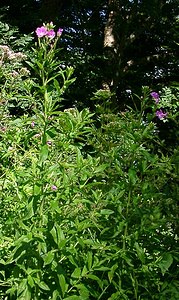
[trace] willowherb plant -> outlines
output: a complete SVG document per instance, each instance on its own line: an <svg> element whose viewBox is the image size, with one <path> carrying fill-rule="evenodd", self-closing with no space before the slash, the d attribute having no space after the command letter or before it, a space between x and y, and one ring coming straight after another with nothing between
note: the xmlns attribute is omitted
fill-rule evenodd
<svg viewBox="0 0 179 300"><path fill-rule="evenodd" d="M166 122L168 118L174 119L177 117L178 113L178 105L179 107L178 100L178 89L176 88L172 88L167 87L163 88L160 94L156 92L151 92L150 94L155 101L156 107L156 116L161 120L164 122Z"/></svg>
<svg viewBox="0 0 179 300"><path fill-rule="evenodd" d="M55 32L53 23L51 22L36 29L36 34L38 38L37 47L33 49L34 54L32 61L28 63L34 71L35 78L34 79L34 85L36 89L36 95L39 99L39 101L42 105L44 110L46 110L48 104L48 110L54 110L57 104L57 107L63 99L63 95L68 86L73 83L75 79L71 77L73 73L73 67L68 67L64 68L64 66L59 60L56 56L60 49L56 46L58 46L58 42L62 34L63 29L59 28L57 32Z"/></svg>
<svg viewBox="0 0 179 300"><path fill-rule="evenodd" d="M56 112L57 99L53 97L53 93L51 89L51 82L55 86L60 97L74 79L70 79L73 72L72 68L58 69L58 63L55 59L57 38L52 45L52 35L50 35L50 45L45 38L39 41L36 49L34 49L35 60L29 64L40 78L40 82L35 86L39 95L37 101L41 102L41 110L34 109L34 115L29 120L26 116L10 121L5 131L1 133L4 159L2 171L2 185L5 192L6 201L4 201L1 218L5 220L7 216L6 207L8 207L8 219L11 224L9 231L11 238L6 252L4 246L4 237L2 237L3 244L1 251L3 258L0 265L9 266L12 272L6 281L2 283L1 294L18 299L32 299L56 297L63 298L68 291L68 285L63 274L56 274L51 282L51 274L55 265L59 265L59 260L63 259L62 252L67 250L65 239L62 219L64 219L60 204L62 200L66 202L64 207L66 211L71 209L70 199L76 195L67 191L74 186L77 190L78 184L86 186L88 174L92 173L93 167L98 168L99 160L94 162L90 159L84 160L79 147L75 145L75 139L83 138L83 135L87 136L90 132L89 126L91 115L86 109L81 114L77 111L69 112ZM13 207L8 205L11 201L11 190L14 186L14 202L18 211L18 222L14 220ZM78 180L84 163L87 168L86 176L83 169L83 179ZM5 223L2 230L7 235ZM62 77L62 84L56 80ZM41 270L42 264L46 267L44 271ZM62 189L65 195L60 198ZM21 251L25 244L26 251ZM81 192L77 202L82 198ZM53 68L56 73L50 73ZM96 169L96 174L102 171ZM9 164L10 170L6 169ZM54 282L58 284L53 287ZM16 232L11 227L16 228ZM13 273L17 269L16 275ZM56 149L57 145L60 152Z"/></svg>

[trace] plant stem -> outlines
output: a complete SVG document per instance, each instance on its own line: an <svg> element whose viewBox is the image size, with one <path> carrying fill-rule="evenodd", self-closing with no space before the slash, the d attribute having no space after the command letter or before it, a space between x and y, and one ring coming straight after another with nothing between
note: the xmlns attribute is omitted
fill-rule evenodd
<svg viewBox="0 0 179 300"><path fill-rule="evenodd" d="M126 225L124 230L123 243L123 250L127 249L126 248L126 239L128 231L128 223L126 220ZM131 199L131 193L132 195L131 187L130 187L128 195L128 199L126 211L126 219L128 218L129 208L130 203Z"/></svg>

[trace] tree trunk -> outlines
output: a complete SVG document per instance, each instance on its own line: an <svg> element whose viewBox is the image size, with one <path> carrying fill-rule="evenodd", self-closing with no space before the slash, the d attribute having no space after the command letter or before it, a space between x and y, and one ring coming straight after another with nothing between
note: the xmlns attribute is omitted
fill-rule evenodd
<svg viewBox="0 0 179 300"><path fill-rule="evenodd" d="M103 87L111 91L115 95L118 87L122 83L125 73L126 59L125 55L127 47L132 43L135 38L135 36L131 30L131 25L135 16L137 12L137 5L138 5L136 1L131 2L127 7L128 1L118 0L108 0L108 17L105 28L104 33L104 51L107 62L106 65L106 80L104 83ZM113 101L117 101L117 97L113 96Z"/></svg>
<svg viewBox="0 0 179 300"><path fill-rule="evenodd" d="M113 101L115 101L116 97L115 95L119 76L119 63L118 42L115 31L116 23L116 16L118 15L119 7L118 0L109 0L108 5L108 20L107 20L104 32L104 52L106 59L107 62L106 67L106 76L105 81L103 85L103 88L109 90L113 93Z"/></svg>

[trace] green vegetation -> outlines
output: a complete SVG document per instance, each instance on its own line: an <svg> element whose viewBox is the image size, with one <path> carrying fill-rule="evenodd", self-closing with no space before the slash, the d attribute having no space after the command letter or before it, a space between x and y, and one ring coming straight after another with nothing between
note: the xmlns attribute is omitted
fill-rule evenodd
<svg viewBox="0 0 179 300"><path fill-rule="evenodd" d="M73 68L58 61L58 55L62 30L55 31L53 22L37 29L38 40L32 50L24 54L4 45L0 45L0 83L1 89L0 116L1 120L0 129L0 299L9 300L56 300L118 300L122 299L139 300L179 300L178 267L179 256L178 247L178 188L179 158L177 145L178 131L178 87L165 87L159 94L144 86L141 95L130 95L131 107L126 105L123 111L116 112L110 109L113 95L110 91L100 90L94 94L95 108L92 112L89 108L79 110L75 107L63 109L64 96L70 86L72 91L74 85ZM24 39L24 49L29 41Z"/></svg>

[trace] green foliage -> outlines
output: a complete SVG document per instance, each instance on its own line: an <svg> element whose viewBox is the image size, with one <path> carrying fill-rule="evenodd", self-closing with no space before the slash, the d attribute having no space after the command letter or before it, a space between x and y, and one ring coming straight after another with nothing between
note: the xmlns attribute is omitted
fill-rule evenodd
<svg viewBox="0 0 179 300"><path fill-rule="evenodd" d="M0 44L5 45L7 45L13 48L13 50L17 51L28 51L30 43L32 42L32 36L29 34L20 34L18 29L17 27L13 27L6 23L0 21Z"/></svg>
<svg viewBox="0 0 179 300"><path fill-rule="evenodd" d="M30 77L30 71L25 67L23 62L26 57L25 53L19 52L15 52L7 46L0 45L0 58L1 62L0 71L0 78L1 94L0 92L1 101L6 107L7 110L13 114L21 113L26 110L30 110L31 106L33 105L32 94L31 95L32 80Z"/></svg>
<svg viewBox="0 0 179 300"><path fill-rule="evenodd" d="M32 80L30 77L30 72L27 68L27 66L24 61L29 53L29 45L33 38L29 35L20 35L18 30L13 27L11 28L8 24L0 22L0 86L1 90L0 95L0 102L6 106L7 111L13 114L21 114L25 111L30 110L33 105L32 95L31 90L32 84Z"/></svg>
<svg viewBox="0 0 179 300"><path fill-rule="evenodd" d="M177 115L178 117L179 105L178 101L179 95L179 87L166 87L162 89L161 97L160 101L160 105L171 112L172 116L176 119Z"/></svg>
<svg viewBox="0 0 179 300"><path fill-rule="evenodd" d="M28 60L28 64L34 72L33 76L29 75L32 85L32 93L29 98L34 104L30 114L27 111L20 116L11 116L6 105L2 104L0 108L2 123L0 130L0 190L0 299L32 299L91 300L96 299L112 300L125 299L140 300L144 299L159 300L168 299L177 300L179 295L178 276L178 208L177 204L178 186L178 149L174 149L168 145L167 155L164 150L164 144L159 138L155 113L156 107L146 87L142 96L138 98L140 109L134 110L130 108L120 113L112 113L109 108L110 100L107 93L97 92L94 96L99 100L100 96L106 99L106 106L98 106L95 114L86 108L81 111L75 108L59 111L58 105L63 96L63 92L75 80L71 78L73 72L72 68L59 68L56 59L57 39L48 40L46 36L38 39L32 60ZM4 92L9 94L9 87L4 87ZM146 115L146 111L150 106L151 112ZM4 72L10 67L5 65ZM25 77L20 84L26 82ZM172 117L177 121L175 113ZM170 108L176 108L170 104Z"/></svg>

